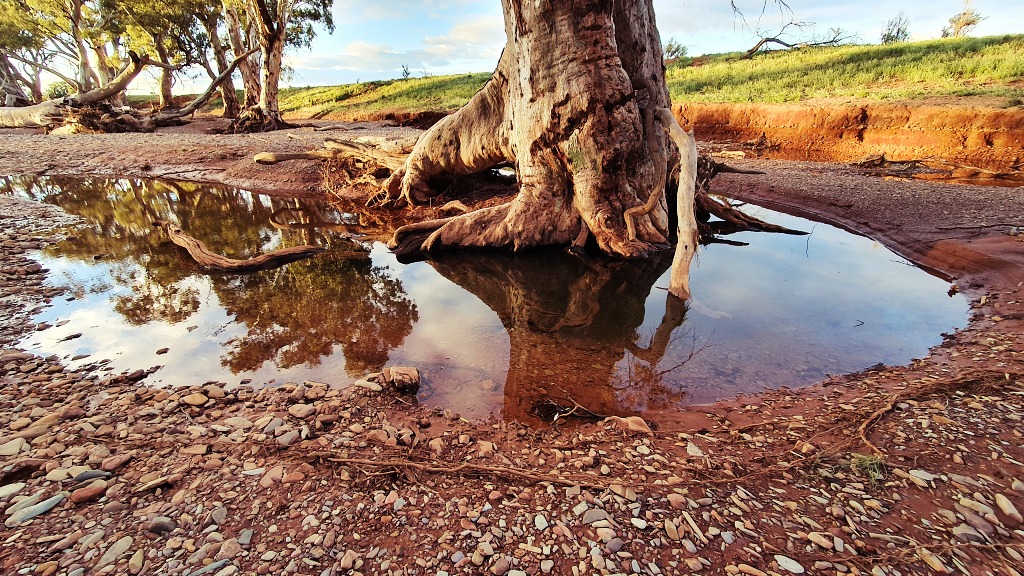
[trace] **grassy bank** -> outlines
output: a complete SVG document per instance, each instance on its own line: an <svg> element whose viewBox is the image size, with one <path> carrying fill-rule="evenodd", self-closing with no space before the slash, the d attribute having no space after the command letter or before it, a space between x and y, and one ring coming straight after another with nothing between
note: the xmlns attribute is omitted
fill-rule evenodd
<svg viewBox="0 0 1024 576"><path fill-rule="evenodd" d="M342 119L360 118L387 111L413 112L454 110L466 103L490 76L490 72L458 75L368 82L335 86L284 89L281 93L281 108L283 112L310 118L328 117Z"/></svg>
<svg viewBox="0 0 1024 576"><path fill-rule="evenodd" d="M940 96L993 96L1019 100L1024 92L1024 35L945 39L889 45L846 46L772 52L747 60L738 60L739 54L717 55L691 65L670 67L666 77L672 98L708 102L792 102L813 98L911 99Z"/></svg>
<svg viewBox="0 0 1024 576"><path fill-rule="evenodd" d="M941 96L991 96L1005 99L1007 105L1020 105L1024 94L1024 34L981 38L946 39L890 45L859 45L770 52L742 61L739 53L706 56L671 65L666 75L672 99L706 102L794 102L812 98L913 99ZM351 119L392 111L415 112L460 108L491 76L486 73L369 82L327 87L292 88L282 91L282 110L301 117Z"/></svg>

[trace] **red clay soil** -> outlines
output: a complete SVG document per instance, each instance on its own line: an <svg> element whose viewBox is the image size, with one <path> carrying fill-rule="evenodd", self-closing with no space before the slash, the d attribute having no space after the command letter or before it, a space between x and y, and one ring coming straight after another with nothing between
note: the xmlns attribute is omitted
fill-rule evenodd
<svg viewBox="0 0 1024 576"><path fill-rule="evenodd" d="M884 154L890 160L938 158L981 168L1004 170L1024 162L1024 106L1000 108L898 102L892 103L846 103L826 102L793 104L722 104L684 103L676 106L676 115L685 124L696 125L698 140L710 142L760 142L760 146L786 153L789 158L847 162L855 161L871 155Z"/></svg>
<svg viewBox="0 0 1024 576"><path fill-rule="evenodd" d="M0 530L0 572L30 574L358 574L829 574L1020 574L1024 565L1024 272L1024 202L1019 189L876 178L847 165L769 160L729 160L764 174L726 174L715 180L715 192L812 217L863 233L945 276L972 300L971 322L911 366L875 368L797 390L782 389L711 405L643 415L659 426L651 432L618 421L538 429L515 422L476 423L414 405L390 391L356 386L340 389L310 383L269 390L225 390L202 382L186 389L157 390L145 386L145 374L69 373L57 359L41 359L14 351L0 353L0 451L0 487L23 485L0 500L0 510L33 496L56 505L30 520L9 511ZM234 183L281 193L313 187L318 166L308 161L264 167L250 162L256 151L293 151L322 137L308 128L251 137L202 136L200 122L188 129L147 135L53 137L0 132L0 173L163 174ZM26 295L42 281L24 252L47 240L33 229L47 218L36 209L0 201L3 306L32 306ZM870 134L846 121L852 112L821 112L838 132ZM994 138L992 157L1021 157L1018 127L1016 141ZM106 472L94 480L74 482L81 466ZM946 157L958 157L963 143L945 148Z"/></svg>

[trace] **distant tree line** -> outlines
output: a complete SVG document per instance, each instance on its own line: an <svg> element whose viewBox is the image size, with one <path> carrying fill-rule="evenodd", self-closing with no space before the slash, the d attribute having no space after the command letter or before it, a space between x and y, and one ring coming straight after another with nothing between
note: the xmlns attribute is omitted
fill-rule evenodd
<svg viewBox="0 0 1024 576"><path fill-rule="evenodd" d="M230 74L218 85L226 117L236 117L244 111L252 111L270 125L281 122L277 98L282 69L282 56L285 46L309 46L318 26L333 32L332 0L0 0L0 104L17 105L38 104L46 99L84 93L107 84L130 62L130 53L145 54L147 63L159 68L159 108L173 108L173 86L177 80L200 69L213 81L228 69L230 61L255 50L237 64L245 96L240 103ZM51 87L42 85L47 74L60 80ZM114 98L123 104L123 93Z"/></svg>

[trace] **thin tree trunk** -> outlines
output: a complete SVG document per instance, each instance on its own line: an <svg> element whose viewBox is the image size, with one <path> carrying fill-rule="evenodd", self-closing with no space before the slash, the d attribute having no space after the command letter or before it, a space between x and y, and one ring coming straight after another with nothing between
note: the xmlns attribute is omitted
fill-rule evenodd
<svg viewBox="0 0 1024 576"><path fill-rule="evenodd" d="M651 0L582 0L570 3L503 0L507 41L501 61L488 84L461 110L439 123L422 138L403 171L391 181L392 191L409 202L421 202L438 193L429 188L429 181L437 176L469 173L504 162L515 162L521 190L511 203L444 220L419 246L424 251L442 247L476 246L522 248L550 244L581 244L590 236L604 253L625 257L646 257L656 246L668 244L668 211L663 196L671 144L656 123L654 110L669 107L661 49ZM652 208L635 219L633 230L627 230L625 210L649 204ZM422 234L421 228L396 231L393 245L402 244L407 233Z"/></svg>
<svg viewBox="0 0 1024 576"><path fill-rule="evenodd" d="M30 80L24 77L7 57L5 53L0 52L0 89L0 98L7 94L13 95L29 103L39 102L41 98L35 98L34 90L31 90L34 87ZM24 89L28 87L33 93L33 100L30 100Z"/></svg>
<svg viewBox="0 0 1024 576"><path fill-rule="evenodd" d="M242 78L244 92L243 107L248 108L258 105L260 96L260 83L258 67L250 57L238 65L239 72ZM228 31L229 42L233 53L237 56L247 51L248 47L243 40L241 24L237 12L225 4L224 9L225 24Z"/></svg>
<svg viewBox="0 0 1024 576"><path fill-rule="evenodd" d="M79 61L79 76L80 90L86 92L91 90L101 84L99 77L93 68L88 57L88 51L81 27L83 16L82 12L84 4L84 0L71 0L71 13L69 14L71 27L71 33L77 53Z"/></svg>
<svg viewBox="0 0 1024 576"><path fill-rule="evenodd" d="M105 45L101 45L94 47L94 53L97 59L97 70L100 80L101 85L108 85L116 75L117 71L111 66ZM111 98L111 104L115 106L124 106L127 102L124 93L119 93Z"/></svg>
<svg viewBox="0 0 1024 576"><path fill-rule="evenodd" d="M226 48L221 41L218 31L219 13L212 12L204 19L203 23L208 35L217 66L218 75L228 68L228 62ZM222 116L226 118L236 118L240 111L240 106L232 79L230 75L222 81L219 88L223 104L223 111Z"/></svg>
<svg viewBox="0 0 1024 576"><path fill-rule="evenodd" d="M163 44L163 33L153 34L153 39L158 59L160 63L166 66L161 68L160 76L159 107L162 111L173 107L173 69L167 49Z"/></svg>
<svg viewBox="0 0 1024 576"><path fill-rule="evenodd" d="M215 91L221 84L229 79L239 63L258 50L255 48L243 54L227 65L220 75L214 78L206 90L186 106L178 110L170 112L165 111L157 114L148 119L144 125L148 128L153 128L169 124L178 119L193 113L207 103Z"/></svg>

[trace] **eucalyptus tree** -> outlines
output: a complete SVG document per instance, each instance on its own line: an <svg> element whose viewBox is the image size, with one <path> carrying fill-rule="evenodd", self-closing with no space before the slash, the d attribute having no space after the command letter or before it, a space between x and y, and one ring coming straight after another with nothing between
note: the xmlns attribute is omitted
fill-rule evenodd
<svg viewBox="0 0 1024 576"><path fill-rule="evenodd" d="M42 101L41 69L53 58L44 55L44 43L41 38L34 36L28 32L23 12L10 0L0 0L0 104L8 99L30 103Z"/></svg>
<svg viewBox="0 0 1024 576"><path fill-rule="evenodd" d="M260 93L258 102L243 113L239 126L246 126L250 129L271 130L286 126L279 109L279 87L283 66L283 54L286 46L308 46L315 36L317 25L331 32L335 29L331 12L333 0L244 0L247 17L260 47L262 66L260 73Z"/></svg>
<svg viewBox="0 0 1024 576"><path fill-rule="evenodd" d="M651 0L580 0L573 2L502 0L506 35L505 48L490 81L461 109L441 121L420 138L405 166L392 177L390 193L413 204L428 203L441 192L429 186L434 178L479 172L499 165L515 164L521 191L508 203L414 226L406 231L416 235L428 232L421 249L488 246L521 249L543 245L582 245L591 237L606 254L629 258L645 257L670 241L669 209L663 193L676 150L654 113L670 106L660 37ZM627 226L626 210L643 207L643 211Z"/></svg>
<svg viewBox="0 0 1024 576"><path fill-rule="evenodd" d="M65 81L77 92L89 91L101 84L101 78L90 57L89 38L103 24L99 1L75 0L0 0L0 52L4 60L21 71L26 78L35 77L45 71Z"/></svg>
<svg viewBox="0 0 1024 576"><path fill-rule="evenodd" d="M131 47L138 51L150 52L154 55L160 69L159 105L162 110L173 106L173 93L174 75L188 66L202 62L209 44L204 27L200 21L199 13L205 5L204 0L164 0L160 3L149 0L105 0L116 7L117 12L124 14L127 20L126 31Z"/></svg>

